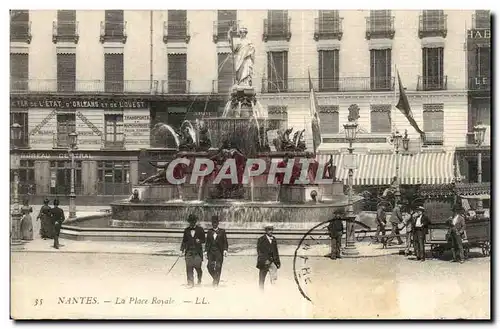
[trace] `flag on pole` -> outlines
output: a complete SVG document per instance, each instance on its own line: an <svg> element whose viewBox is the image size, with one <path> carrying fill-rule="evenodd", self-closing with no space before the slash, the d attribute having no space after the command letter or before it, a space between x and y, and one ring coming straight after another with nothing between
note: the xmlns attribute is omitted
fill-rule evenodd
<svg viewBox="0 0 500 329"><path fill-rule="evenodd" d="M310 106L311 122L313 142L313 146L314 154L316 154L317 150L320 145L322 141L321 137L320 124L320 117L319 119L317 100L315 94L313 84L310 76L310 72L308 71L309 80L310 96Z"/></svg>
<svg viewBox="0 0 500 329"><path fill-rule="evenodd" d="M396 106L403 114L407 119L411 125L420 135L422 139L425 139L425 134L419 127L413 116L407 96L404 88L402 84L400 76L398 70L397 75L398 73L399 94L400 92L399 99L399 100Z"/></svg>

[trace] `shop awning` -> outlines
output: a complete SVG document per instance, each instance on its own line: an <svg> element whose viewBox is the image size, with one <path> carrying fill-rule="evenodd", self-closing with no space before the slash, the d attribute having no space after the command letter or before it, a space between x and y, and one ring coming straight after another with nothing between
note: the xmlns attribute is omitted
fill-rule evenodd
<svg viewBox="0 0 500 329"><path fill-rule="evenodd" d="M411 155L402 155L399 157L400 161L399 172L401 184L415 185L416 184L448 184L452 182L454 178L454 152L448 152L444 153L423 153ZM354 170L353 181L354 185L389 185L396 174L396 160L397 158L395 154L358 154L358 168ZM348 181L348 170L344 168L343 161L345 154L332 154L333 162L337 167L337 171L336 176L346 184ZM318 162L325 163L330 159L330 155L326 154L318 155Z"/></svg>

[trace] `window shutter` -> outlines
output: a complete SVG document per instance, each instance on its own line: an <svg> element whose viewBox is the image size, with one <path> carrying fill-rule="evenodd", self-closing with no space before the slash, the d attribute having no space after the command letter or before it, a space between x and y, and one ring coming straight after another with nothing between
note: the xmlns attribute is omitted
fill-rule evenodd
<svg viewBox="0 0 500 329"><path fill-rule="evenodd" d="M287 81L288 77L288 54L287 50L282 52L268 52L268 70L269 84L268 89L271 91L286 91L288 85Z"/></svg>
<svg viewBox="0 0 500 329"><path fill-rule="evenodd" d="M287 33L288 27L288 10L268 10L268 33L271 35L279 35Z"/></svg>
<svg viewBox="0 0 500 329"><path fill-rule="evenodd" d="M320 91L334 91L338 90L338 77L339 67L338 54L339 54L338 50L323 50L318 52L319 54L319 77L320 81L319 85Z"/></svg>
<svg viewBox="0 0 500 329"><path fill-rule="evenodd" d="M371 133L391 133L391 118L390 105L379 105L371 107Z"/></svg>
<svg viewBox="0 0 500 329"><path fill-rule="evenodd" d="M268 106L268 128L266 128L270 130L285 129L287 128L288 118L287 107L285 106Z"/></svg>
<svg viewBox="0 0 500 329"><path fill-rule="evenodd" d="M13 90L28 90L29 68L29 58L28 54L10 54L10 66L11 88Z"/></svg>
<svg viewBox="0 0 500 329"><path fill-rule="evenodd" d="M168 10L168 21L171 22L177 22L177 23L181 22L181 23L186 21L187 19L187 11L185 10Z"/></svg>
<svg viewBox="0 0 500 329"><path fill-rule="evenodd" d="M321 106L319 110L320 124L320 129L322 134L334 134L339 133L339 119L338 106Z"/></svg>
<svg viewBox="0 0 500 329"><path fill-rule="evenodd" d="M121 36L123 35L123 31L124 15L123 10L106 10L105 13L105 31L106 35L111 36Z"/></svg>
<svg viewBox="0 0 500 329"><path fill-rule="evenodd" d="M76 31L76 11L74 10L58 10L57 15L57 31L58 35L74 35Z"/></svg>
<svg viewBox="0 0 500 329"><path fill-rule="evenodd" d="M187 84L186 77L187 79L187 67L186 69L187 55L185 54L169 54L168 57L168 92L179 93L185 93Z"/></svg>
<svg viewBox="0 0 500 329"><path fill-rule="evenodd" d="M218 10L218 19L217 23L218 31L218 37L224 39L224 41L226 37L230 27L234 24L236 24L237 18L237 11L235 10Z"/></svg>
<svg viewBox="0 0 500 329"><path fill-rule="evenodd" d="M371 78L371 88L376 90L377 89L387 89L390 87L391 77L391 49L384 49L382 50L371 50L370 58L371 64L370 70Z"/></svg>
<svg viewBox="0 0 500 329"><path fill-rule="evenodd" d="M124 78L124 72L123 54L105 54L105 92L123 92Z"/></svg>
<svg viewBox="0 0 500 329"><path fill-rule="evenodd" d="M76 54L57 54L57 79L58 91L63 92L71 92L75 91L76 69Z"/></svg>
<svg viewBox="0 0 500 329"><path fill-rule="evenodd" d="M218 86L217 93L224 93L229 92L233 84L233 70L232 66L233 64L231 54L224 53L220 53L218 56Z"/></svg>

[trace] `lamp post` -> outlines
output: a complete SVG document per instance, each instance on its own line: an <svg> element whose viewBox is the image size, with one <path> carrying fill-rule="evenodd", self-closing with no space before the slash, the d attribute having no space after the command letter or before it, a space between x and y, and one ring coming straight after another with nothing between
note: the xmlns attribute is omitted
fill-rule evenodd
<svg viewBox="0 0 500 329"><path fill-rule="evenodd" d="M22 126L17 123L13 123L10 128L11 132L11 140L12 144L11 153L11 168L13 171L14 177L13 196L12 201L13 203L11 211L11 216L12 220L11 227L11 245L17 245L21 244L21 221L22 215L19 208L19 174L20 158L17 152L18 143L21 139Z"/></svg>
<svg viewBox="0 0 500 329"><path fill-rule="evenodd" d="M77 148L77 141L78 135L74 132L68 134L69 140L69 147L68 152L70 153L71 163L71 173L70 188L69 219L73 219L76 218L76 208L75 201L76 197L75 190L75 173L76 171L74 157L74 152Z"/></svg>
<svg viewBox="0 0 500 329"><path fill-rule="evenodd" d="M478 122L476 126L474 126L474 135L475 143L478 147L479 148L481 146L484 141L486 129L486 127L479 122ZM478 183L482 183L482 154L480 148L478 152L478 157L477 162L478 160L477 179ZM484 212L482 200L482 199L478 199L476 212L480 217Z"/></svg>
<svg viewBox="0 0 500 329"><path fill-rule="evenodd" d="M343 253L348 256L355 256L359 254L359 253L356 249L354 237L354 223L353 219L355 218L353 204L353 175L354 171L352 163L348 170L348 195L347 218L351 220L346 224L346 247ZM352 160L353 154L353 149L352 145L356 137L357 130L358 124L355 122L350 122L344 125L345 136L349 144L348 152Z"/></svg>
<svg viewBox="0 0 500 329"><path fill-rule="evenodd" d="M401 194L400 187L400 172L399 174L400 166L400 153L399 155L400 148L403 138L403 136L397 131L392 133L391 139L394 145L394 148L396 156L396 185L395 198L396 202L400 201Z"/></svg>

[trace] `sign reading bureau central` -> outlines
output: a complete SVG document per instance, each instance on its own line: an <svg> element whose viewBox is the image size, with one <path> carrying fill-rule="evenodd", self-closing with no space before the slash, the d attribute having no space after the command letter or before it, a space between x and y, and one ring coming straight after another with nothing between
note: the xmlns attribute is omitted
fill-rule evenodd
<svg viewBox="0 0 500 329"><path fill-rule="evenodd" d="M11 108L40 108L63 109L91 108L100 109L121 109L125 108L132 109L143 109L148 108L148 102L140 100L116 100L110 99L74 98L45 98L35 99L11 98Z"/></svg>

